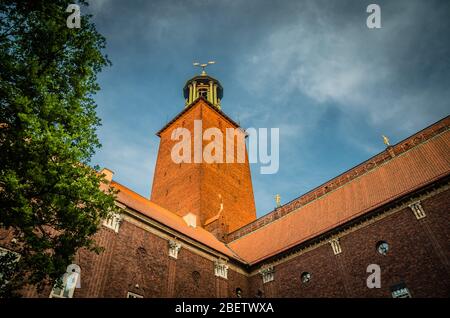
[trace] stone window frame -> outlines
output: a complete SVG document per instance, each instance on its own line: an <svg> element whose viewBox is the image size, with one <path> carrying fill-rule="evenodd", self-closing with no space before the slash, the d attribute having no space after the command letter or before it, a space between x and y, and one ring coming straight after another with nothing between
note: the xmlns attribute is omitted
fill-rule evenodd
<svg viewBox="0 0 450 318"><path fill-rule="evenodd" d="M263 283L264 284L268 283L274 280L274 276L275 270L273 265L269 265L260 269L259 273L260 273L262 277Z"/></svg>
<svg viewBox="0 0 450 318"><path fill-rule="evenodd" d="M405 283L399 283L399 284L392 286L391 285L390 291L391 289L391 294L392 298L412 298L410 291L406 285Z"/></svg>
<svg viewBox="0 0 450 318"><path fill-rule="evenodd" d="M334 255L338 255L338 254L342 253L342 249L340 243L340 239L338 238L334 238L329 241L329 242L332 248Z"/></svg>
<svg viewBox="0 0 450 318"><path fill-rule="evenodd" d="M128 291L127 294L126 298L131 298L140 299L145 298L143 297L145 296L138 294Z"/></svg>
<svg viewBox="0 0 450 318"><path fill-rule="evenodd" d="M415 216L418 220L426 217L426 214L424 210L420 200L418 200L408 205L410 209L411 209Z"/></svg>
<svg viewBox="0 0 450 318"><path fill-rule="evenodd" d="M114 230L115 234L119 232L120 225L122 221L122 215L119 213L114 213L108 218L103 220L103 226L104 226L110 229Z"/></svg>
<svg viewBox="0 0 450 318"><path fill-rule="evenodd" d="M168 241L169 252L168 253L171 258L177 259L178 257L179 250L180 250L182 246L180 242L179 242L175 239L173 239Z"/></svg>
<svg viewBox="0 0 450 318"><path fill-rule="evenodd" d="M74 292L77 287L76 283L75 285L66 292L69 292L65 295L67 280L68 276L66 271L61 277L62 281L63 280L61 288L56 286L56 282L52 289L50 293L49 298L73 298ZM79 265L75 264L75 265L79 268ZM74 271L75 273L80 274ZM59 292L55 291L59 290Z"/></svg>
<svg viewBox="0 0 450 318"><path fill-rule="evenodd" d="M214 263L214 272L216 277L222 277L220 278L228 279L228 270L229 266L227 265L227 261L223 259L217 259Z"/></svg>

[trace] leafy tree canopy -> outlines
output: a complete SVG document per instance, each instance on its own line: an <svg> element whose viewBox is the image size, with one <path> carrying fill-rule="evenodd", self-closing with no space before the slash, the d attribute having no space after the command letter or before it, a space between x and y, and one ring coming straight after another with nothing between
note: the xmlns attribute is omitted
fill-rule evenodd
<svg viewBox="0 0 450 318"><path fill-rule="evenodd" d="M95 150L100 144L95 131L101 122L96 114L93 96L99 89L96 74L111 63L102 52L105 46L105 40L97 31L89 15L81 15L81 28L68 28L66 8L74 0L0 0L0 230L13 232L13 242L0 242L20 255L19 259L10 253L0 253L0 296L6 297L11 296L26 284L36 284L40 289L53 282L63 273L78 249L83 248L100 251L92 236L99 228L101 220L110 216L114 209L114 192L103 185L106 180L88 165ZM81 14L87 2L78 1L81 6Z"/></svg>

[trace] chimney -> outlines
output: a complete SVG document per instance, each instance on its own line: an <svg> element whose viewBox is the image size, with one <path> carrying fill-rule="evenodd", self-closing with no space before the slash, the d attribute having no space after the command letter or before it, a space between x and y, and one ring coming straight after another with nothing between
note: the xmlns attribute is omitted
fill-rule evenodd
<svg viewBox="0 0 450 318"><path fill-rule="evenodd" d="M183 217L183 218L187 225L191 227L196 228L197 218L198 217L194 214L189 212L184 216Z"/></svg>
<svg viewBox="0 0 450 318"><path fill-rule="evenodd" d="M105 168L103 168L100 172L101 175L104 175L104 177L108 184L109 183L112 181L112 180L114 173L112 170Z"/></svg>

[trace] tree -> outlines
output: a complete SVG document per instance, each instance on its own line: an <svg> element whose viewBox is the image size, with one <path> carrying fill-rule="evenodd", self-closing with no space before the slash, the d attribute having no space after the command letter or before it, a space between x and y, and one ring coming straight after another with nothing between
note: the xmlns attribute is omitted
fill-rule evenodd
<svg viewBox="0 0 450 318"><path fill-rule="evenodd" d="M95 151L100 145L96 132L101 120L96 115L93 95L99 90L96 74L111 63L102 51L105 47L105 39L97 32L90 15L81 15L81 28L67 28L66 20L70 13L66 13L66 7L74 0L0 0L0 230L13 232L15 244L12 248L17 254L7 253L0 257L0 297L10 297L27 284L36 285L39 290L56 281L71 262L77 250L83 248L98 252L102 249L95 243L93 236L98 230L102 219L108 218L115 211L114 198L115 193L104 184L103 176L88 165ZM83 8L88 4L84 1L78 1Z"/></svg>

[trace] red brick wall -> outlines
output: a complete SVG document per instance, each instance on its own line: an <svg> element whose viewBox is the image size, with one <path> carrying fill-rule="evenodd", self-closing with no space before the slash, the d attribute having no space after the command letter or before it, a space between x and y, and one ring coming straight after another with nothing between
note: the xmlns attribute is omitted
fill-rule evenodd
<svg viewBox="0 0 450 318"><path fill-rule="evenodd" d="M125 297L128 291L147 297L235 297L236 288L241 288L243 297L255 297L260 289L266 297L391 297L390 286L403 282L407 285L413 297L450 297L449 265L450 219L449 209L450 203L450 190L421 201L427 217L418 221L408 207L404 209L352 232L340 238L342 254L334 255L328 243L275 266L275 280L264 285L259 274L249 277L229 269L227 281L214 275L214 262L190 250L185 246L180 249L177 260L168 257L168 241L127 221L122 222L119 233L103 228L96 236L98 243L106 249L99 255L83 250L76 256L75 261L81 268L81 289L76 289L74 297ZM369 275L366 271L368 264L378 264L381 268L381 289L368 289L365 281ZM386 256L380 255L376 250L376 243L381 240L387 241L391 248ZM24 297L49 297L49 289L38 295L32 290L25 290ZM301 283L300 276L305 270L312 274L312 280L306 284ZM7 247L12 235L2 231L0 235L2 239L1 246ZM193 272L199 272L199 280L194 279Z"/></svg>
<svg viewBox="0 0 450 318"><path fill-rule="evenodd" d="M329 244L323 245L288 261L275 266L275 278L272 283L263 285L261 276L258 274L250 278L250 294L256 294L258 289L265 291L272 289L275 297L391 297L390 287L401 282L406 284L413 297L450 297L450 283L448 279L450 272L448 261L450 256L449 235L450 216L449 212L450 200L450 191L446 191L428 199L422 201L422 205L427 215L424 219L417 220L411 210L407 208L344 236L340 240L342 254L334 255ZM366 271L368 264L378 264L381 268L381 289L369 289L366 285L366 280L369 275ZM390 247L388 254L384 256L376 252L376 243L382 240L388 242ZM301 283L300 276L305 271L312 273L312 280L306 284ZM274 284L269 289L266 285Z"/></svg>
<svg viewBox="0 0 450 318"><path fill-rule="evenodd" d="M201 107L193 107L161 134L157 160L155 168L151 196L151 200L173 212L177 213L182 216L189 212L198 213L200 209L200 170L197 164L176 164L171 159L171 150L175 142L171 140L171 135L173 130L179 127L184 127L193 132L194 120L201 118Z"/></svg>
<svg viewBox="0 0 450 318"><path fill-rule="evenodd" d="M97 242L106 249L98 255L84 250L79 252L75 261L81 268L81 289L76 289L74 297L126 297L128 291L148 297L165 297L169 261L167 241L156 236L128 222L122 222L119 233L104 228L97 235Z"/></svg>
<svg viewBox="0 0 450 318"><path fill-rule="evenodd" d="M233 298L237 298L236 293L236 289L239 288L241 289L242 293L241 292L242 297L253 297L250 293L249 286L249 281L248 276L231 270L229 270L228 273L228 297Z"/></svg>
<svg viewBox="0 0 450 318"><path fill-rule="evenodd" d="M153 183L151 200L160 205L182 216L189 212L196 214L200 217L201 224L218 213L221 201L219 195L223 198L224 207L223 214L228 231L233 231L256 219L256 213L249 166L247 158L245 163L203 163L199 164L191 163L175 164L171 158L171 151L176 141L171 140L172 131L180 126L190 130L193 139L194 120L202 120L203 130L212 127L216 127L222 131L224 138L223 143L226 147L226 128L236 128L233 124L208 106L205 102L201 100L179 118L161 134L160 144ZM191 142L192 158L194 153L193 142ZM211 141L203 141L204 147ZM224 162L225 160L225 147L224 149Z"/></svg>
<svg viewBox="0 0 450 318"><path fill-rule="evenodd" d="M239 287L244 290L246 287L244 281L246 277L229 270L231 281L216 278L214 274L214 262L195 253L184 247L179 250L178 259L169 258L167 241L132 224L125 221L121 226L118 234L108 229L103 229L98 234L98 242L106 249L99 255L84 251L80 252L76 259L82 270L82 288L75 291L74 297L125 297L128 291L147 297L228 297L228 285L231 289ZM193 276L194 270L200 274L199 280L195 280ZM137 283L140 288L135 288Z"/></svg>
<svg viewBox="0 0 450 318"><path fill-rule="evenodd" d="M216 297L214 266L213 262L198 255L184 248L182 248L179 252L176 269L175 293L175 297ZM197 272L199 275L197 279L194 278L193 273Z"/></svg>
<svg viewBox="0 0 450 318"><path fill-rule="evenodd" d="M177 260L168 256L168 241L127 221L123 221L118 233L103 227L96 235L96 239L99 245L105 248L99 255L85 250L78 251L73 262L81 267L81 288L75 290L73 298L95 298L99 297L124 298L129 291L143 296L147 298L156 297L235 297L235 291L239 286L246 295L248 289L246 276L228 269L229 280L216 277L214 273L214 263L211 259L203 257L183 246L179 251ZM28 288L23 291L23 297L34 297L49 298L51 288L50 287L38 294L34 288ZM11 232L1 231L0 236L3 240L0 246L9 247L6 243L12 239ZM193 272L198 272L200 275L198 280L194 279Z"/></svg>

